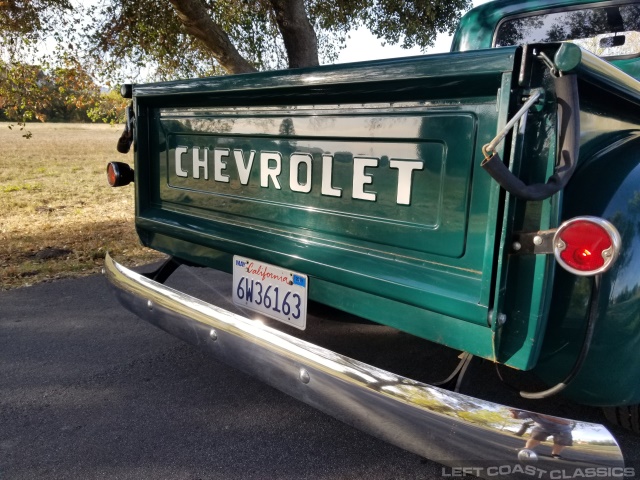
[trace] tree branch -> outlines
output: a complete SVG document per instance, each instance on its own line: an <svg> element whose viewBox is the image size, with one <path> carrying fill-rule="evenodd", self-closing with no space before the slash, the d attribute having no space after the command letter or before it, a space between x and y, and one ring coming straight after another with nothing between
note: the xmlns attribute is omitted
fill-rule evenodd
<svg viewBox="0 0 640 480"><path fill-rule="evenodd" d="M276 15L276 21L283 38L289 61L289 68L295 68L313 66L319 66L317 38L314 30L308 18L305 8L303 0L269 0L272 6Z"/></svg>
<svg viewBox="0 0 640 480"><path fill-rule="evenodd" d="M230 40L227 34L217 23L213 21L208 11L200 0L169 0L176 11L180 21L188 33L199 39L211 52L221 66L230 73L248 73L258 71L253 66L242 57Z"/></svg>

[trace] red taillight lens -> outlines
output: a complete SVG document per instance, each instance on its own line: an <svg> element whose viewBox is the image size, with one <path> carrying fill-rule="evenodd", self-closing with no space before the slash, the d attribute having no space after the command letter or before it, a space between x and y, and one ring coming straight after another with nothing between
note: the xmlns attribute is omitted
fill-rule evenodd
<svg viewBox="0 0 640 480"><path fill-rule="evenodd" d="M116 186L117 181L118 177L117 175L115 166L111 163L110 162L107 166L107 178L109 185L113 187Z"/></svg>
<svg viewBox="0 0 640 480"><path fill-rule="evenodd" d="M107 179L110 186L115 187L123 186L128 184L134 181L134 172L128 164L120 162L110 162L107 166Z"/></svg>
<svg viewBox="0 0 640 480"><path fill-rule="evenodd" d="M607 270L613 263L618 254L620 247L620 236L616 228L608 221L595 217L577 217L562 224L557 231L554 238L554 253L560 265L570 272L580 275L593 275Z"/></svg>

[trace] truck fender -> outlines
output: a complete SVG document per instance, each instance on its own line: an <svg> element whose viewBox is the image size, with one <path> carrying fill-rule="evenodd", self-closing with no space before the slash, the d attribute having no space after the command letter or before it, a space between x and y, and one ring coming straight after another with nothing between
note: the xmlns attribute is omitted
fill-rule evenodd
<svg viewBox="0 0 640 480"><path fill-rule="evenodd" d="M582 403L600 406L625 405L640 403L640 335L640 215L640 133L628 131L621 134L605 148L584 159L564 192L563 219L581 215L594 215L610 221L618 230L622 238L622 247L618 258L612 268L602 275L598 313L591 347L582 369L563 393L568 397ZM546 382L552 385L562 380L571 368L580 350L584 337L591 290L593 283L591 278L576 276L557 267L548 322L540 359L535 371Z"/></svg>

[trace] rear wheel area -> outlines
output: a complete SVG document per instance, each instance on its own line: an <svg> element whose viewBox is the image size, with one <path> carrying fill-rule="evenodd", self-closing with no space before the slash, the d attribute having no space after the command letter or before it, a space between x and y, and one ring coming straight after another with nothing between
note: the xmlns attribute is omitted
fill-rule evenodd
<svg viewBox="0 0 640 480"><path fill-rule="evenodd" d="M640 404L633 405L612 407L603 407L603 411L608 421L640 435Z"/></svg>

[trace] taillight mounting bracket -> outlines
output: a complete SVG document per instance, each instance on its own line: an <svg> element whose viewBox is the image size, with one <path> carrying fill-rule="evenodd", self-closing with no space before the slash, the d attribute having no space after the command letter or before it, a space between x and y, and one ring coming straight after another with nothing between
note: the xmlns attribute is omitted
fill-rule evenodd
<svg viewBox="0 0 640 480"><path fill-rule="evenodd" d="M605 272L613 265L621 249L621 237L615 226L610 222L602 218L590 216L578 216L570 219L562 223L558 228L532 232L517 232L512 235L509 255L524 255L553 254L558 264L567 271L582 276L590 276ZM565 243L568 234L573 243Z"/></svg>
<svg viewBox="0 0 640 480"><path fill-rule="evenodd" d="M512 237L510 253L512 255L552 254L553 254L554 242L554 237L557 229L549 229L551 230L546 230L530 232L515 232Z"/></svg>

